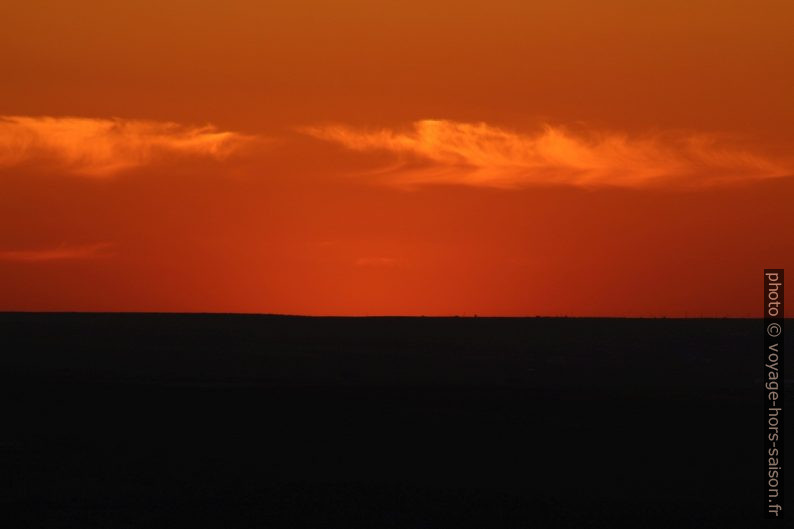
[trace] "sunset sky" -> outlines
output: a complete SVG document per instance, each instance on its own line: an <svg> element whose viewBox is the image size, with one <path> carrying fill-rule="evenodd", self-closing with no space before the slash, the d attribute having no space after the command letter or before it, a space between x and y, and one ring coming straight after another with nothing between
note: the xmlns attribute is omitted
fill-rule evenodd
<svg viewBox="0 0 794 529"><path fill-rule="evenodd" d="M0 310L257 312L320 315L380 315L761 316L762 268L794 268L794 5L787 1L442 1L119 1L9 1L0 6Z"/></svg>

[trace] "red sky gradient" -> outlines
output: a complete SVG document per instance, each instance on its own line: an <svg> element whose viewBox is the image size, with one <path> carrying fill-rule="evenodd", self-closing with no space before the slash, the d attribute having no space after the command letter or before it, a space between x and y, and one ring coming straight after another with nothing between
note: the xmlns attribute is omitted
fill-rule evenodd
<svg viewBox="0 0 794 529"><path fill-rule="evenodd" d="M4 2L0 9L0 264L0 310L259 312L322 315L382 315L761 316L762 268L794 267L794 68L791 2L589 2L582 0L533 2L195 1L154 2Z"/></svg>

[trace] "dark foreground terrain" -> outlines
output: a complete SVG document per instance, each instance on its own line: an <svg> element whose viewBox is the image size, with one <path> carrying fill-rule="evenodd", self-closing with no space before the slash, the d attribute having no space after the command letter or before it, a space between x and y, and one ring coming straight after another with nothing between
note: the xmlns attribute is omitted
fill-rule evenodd
<svg viewBox="0 0 794 529"><path fill-rule="evenodd" d="M449 528L610 527L760 527L763 506L762 324L759 320L400 318L312 318L230 315L89 314L0 314L0 379L4 411L0 430L1 526L12 528L286 527Z"/></svg>

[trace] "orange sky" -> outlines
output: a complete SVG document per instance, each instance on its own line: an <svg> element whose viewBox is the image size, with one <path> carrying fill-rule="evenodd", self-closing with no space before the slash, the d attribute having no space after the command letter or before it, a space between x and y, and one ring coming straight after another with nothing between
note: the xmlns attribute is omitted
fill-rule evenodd
<svg viewBox="0 0 794 529"><path fill-rule="evenodd" d="M794 47L791 2L490 1L486 2L247 1L11 2L0 4L0 263L0 310L228 311L311 314L652 315L760 315L761 268L794 266L794 104Z"/></svg>

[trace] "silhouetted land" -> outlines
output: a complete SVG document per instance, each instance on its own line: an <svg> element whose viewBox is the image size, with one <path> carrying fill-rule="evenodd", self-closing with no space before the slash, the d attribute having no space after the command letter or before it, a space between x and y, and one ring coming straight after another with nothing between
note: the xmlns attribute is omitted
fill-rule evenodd
<svg viewBox="0 0 794 529"><path fill-rule="evenodd" d="M315 318L233 315L102 314L0 314L0 373L4 406L0 442L4 526L16 528L211 527L353 527L384 528L613 527L620 521L639 527L759 527L763 498L762 323L758 320L479 318Z"/></svg>

